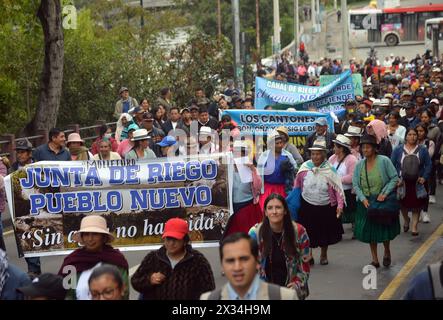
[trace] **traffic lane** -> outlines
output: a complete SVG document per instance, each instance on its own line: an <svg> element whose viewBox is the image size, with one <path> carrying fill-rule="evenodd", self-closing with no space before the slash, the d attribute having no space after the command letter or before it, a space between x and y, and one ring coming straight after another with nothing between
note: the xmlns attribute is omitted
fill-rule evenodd
<svg viewBox="0 0 443 320"><path fill-rule="evenodd" d="M368 274L363 273L363 268L372 261L369 245L356 240L351 240L352 232L349 225L345 225L345 233L341 242L329 247L328 254L329 265L323 266L316 263L311 270L309 285L311 294L309 299L343 299L372 300L377 299L412 256L443 222L443 203L430 205L429 210L431 217L431 223L426 224L420 223L418 227L419 236L413 237L410 232L404 233L402 228L404 221L400 218L401 228L401 233L390 243L392 263L390 268L381 267L377 269L377 289L364 289L363 282ZM383 244L378 244L378 256L381 264L384 250ZM405 282L423 269L416 267L411 272ZM442 187L437 189L436 199L442 199ZM314 258L319 261L320 249L314 249ZM398 295L400 290L396 290Z"/></svg>
<svg viewBox="0 0 443 320"><path fill-rule="evenodd" d="M200 248L199 251L203 253L210 263L214 276L216 286L219 287L225 283L224 279L221 274L221 269L219 261L219 257L218 248ZM9 261L13 264L17 266L22 270L26 272L27 270L27 265L25 259L18 257L17 248L13 234L7 231L5 238L5 240ZM46 257L41 257L42 268L42 272L57 273L63 262L64 256L48 256ZM132 252L123 252L128 262L130 270L130 277L134 273L137 268L144 258L150 251L134 251ZM130 291L130 299L135 301L138 297L138 293L131 286Z"/></svg>
<svg viewBox="0 0 443 320"><path fill-rule="evenodd" d="M423 55L426 49L423 43L418 45L400 45L393 47L387 47L386 45L382 46L376 46L375 50L376 50L377 57L379 61L381 66L383 65L383 61L385 57L389 57L391 53L394 54L394 57L405 57L409 61L413 59L418 54ZM360 60L365 61L369 55L370 46L364 48L359 48L351 49L350 52L351 58L356 58L358 62Z"/></svg>
<svg viewBox="0 0 443 320"><path fill-rule="evenodd" d="M407 280L401 283L401 284L396 291L392 299L398 300L403 298L407 291L410 283L414 276L421 272L426 270L428 265L431 264L443 261L443 237L440 237L428 251L425 255L415 267L413 273L407 277Z"/></svg>
<svg viewBox="0 0 443 320"><path fill-rule="evenodd" d="M319 260L320 250L314 248L314 256L316 263L312 268L309 282L310 294L309 299L338 299L342 300L355 299L367 299L376 300L386 287L402 268L407 261L441 223L443 219L442 204L430 205L431 223L419 225L420 236L412 238L411 233L402 233L391 242L392 265L390 269L382 267L377 270L377 289L367 290L363 288L363 281L366 274L363 274L363 268L371 262L371 258L369 246L356 240L351 240L352 232L349 225L345 225L345 233L341 242L330 247L328 253L329 265L323 266L318 264ZM218 248L204 248L199 249L206 257L211 264L217 288L226 282L221 273ZM18 266L23 270L27 270L26 260L18 258L16 246L13 235L9 233L5 238L7 248L10 261ZM64 257L60 256L42 257L42 271L56 273L61 265ZM134 271L141 262L148 252L141 251L123 252L129 263L130 269ZM131 288L130 293L131 299L137 299L138 293ZM379 244L379 259L382 260L383 250L383 245ZM441 198L442 188L437 188L437 200ZM416 267L410 276L415 275L420 269Z"/></svg>

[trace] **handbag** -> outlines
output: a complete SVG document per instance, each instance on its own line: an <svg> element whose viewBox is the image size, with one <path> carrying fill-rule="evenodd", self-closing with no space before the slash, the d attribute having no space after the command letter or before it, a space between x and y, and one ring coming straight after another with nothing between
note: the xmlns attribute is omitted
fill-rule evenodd
<svg viewBox="0 0 443 320"><path fill-rule="evenodd" d="M402 183L397 188L397 200L401 200L405 198L406 194L406 188L405 183L403 180Z"/></svg>
<svg viewBox="0 0 443 320"><path fill-rule="evenodd" d="M367 167L367 162L365 159L365 170L366 180L369 191L370 196L368 197L369 205L367 212L367 216L368 220L376 224L385 226L389 226L398 221L399 212L400 208L397 198L396 192L394 191L387 195L386 199L383 201L377 201L377 195L371 195L369 182L368 178Z"/></svg>

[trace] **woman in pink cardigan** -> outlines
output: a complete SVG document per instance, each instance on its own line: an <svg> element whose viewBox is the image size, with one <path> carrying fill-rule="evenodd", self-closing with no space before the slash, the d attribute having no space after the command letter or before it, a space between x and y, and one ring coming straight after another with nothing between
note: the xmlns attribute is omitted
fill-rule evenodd
<svg viewBox="0 0 443 320"><path fill-rule="evenodd" d="M344 194L341 179L334 167L326 160L327 149L325 140L317 140L309 150L311 151L311 160L306 161L301 167L298 172L295 181L295 188L300 188L301 200L300 209L298 215L298 222L304 226L308 233L311 248L321 247L320 264L324 266L328 264L327 252L328 246L337 243L342 240L343 228L340 218L342 214L344 205ZM310 263L314 264L311 251L311 259Z"/></svg>
<svg viewBox="0 0 443 320"><path fill-rule="evenodd" d="M233 214L230 218L224 234L224 237L236 232L243 232L248 233L251 227L262 221L263 217L263 213L259 204L259 199L262 186L262 182L256 168L252 163L242 164L240 159L245 159L248 154L248 146L246 142L237 140L233 144L234 156L239 155L235 161L233 183ZM240 175L239 170L250 171L250 175L247 179L245 174Z"/></svg>
<svg viewBox="0 0 443 320"><path fill-rule="evenodd" d="M356 157L351 152L351 140L347 137L343 135L338 135L335 141L334 139L334 154L328 160L331 165L336 169L338 174L341 178L346 201L346 205L344 208L342 218L342 223L351 223L354 228L356 204L356 196L352 190L352 179L355 166L358 161ZM354 235L352 238L355 239Z"/></svg>

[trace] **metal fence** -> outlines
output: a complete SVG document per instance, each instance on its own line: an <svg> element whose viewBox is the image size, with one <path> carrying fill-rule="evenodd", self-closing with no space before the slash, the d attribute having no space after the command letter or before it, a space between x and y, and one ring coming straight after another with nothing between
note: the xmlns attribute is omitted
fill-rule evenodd
<svg viewBox="0 0 443 320"><path fill-rule="evenodd" d="M6 134L0 135L0 156L7 156L12 163L16 161L16 155L14 151L17 142L21 140L28 139L32 144L34 148L38 147L40 145L48 142L49 138L49 130L39 130L35 136L23 137L17 137L13 134ZM81 127L77 124L68 125L67 130L64 130L65 134L68 135L74 132L79 133L82 138L85 142L86 146L90 146L93 142L99 135L99 128L104 124L108 125L114 132L116 127L116 122L112 122L108 123L104 120L97 120L95 125L85 127Z"/></svg>

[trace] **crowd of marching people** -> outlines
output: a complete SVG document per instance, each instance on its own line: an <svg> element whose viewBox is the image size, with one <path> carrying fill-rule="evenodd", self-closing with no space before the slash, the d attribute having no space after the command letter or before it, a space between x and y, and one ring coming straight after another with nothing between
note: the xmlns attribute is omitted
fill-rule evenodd
<svg viewBox="0 0 443 320"><path fill-rule="evenodd" d="M163 88L155 101L144 97L138 101L129 95L129 88L121 87L114 112L116 129L102 125L96 140L89 147L79 134L74 132L65 137L65 131L55 128L50 131L48 143L35 147L27 140L18 141L15 149L17 161L11 165L5 157L0 164L0 184L5 175L37 161L110 160L140 160L230 151L242 158L250 156L251 161L246 164L253 176L245 183L235 165L233 179L233 212L219 246L222 270L228 282L225 286L216 289L211 265L202 253L192 248L187 221L177 218L167 221L162 235L163 247L148 253L131 278L126 257L112 245L113 237L104 218L98 215L84 217L74 240L83 245L65 257L57 275L42 272L39 257L27 258L28 274L8 262L5 245L2 237L0 255L0 299L80 299L107 300L128 299L130 284L140 294L138 299L306 299L309 295L309 271L317 262L312 249L320 247L319 265L329 265L328 247L340 243L344 233L343 224L352 224L352 239L368 244L371 255L367 262L377 268L390 266L395 256L389 244L403 231L416 238L420 232L420 221L427 224L432 218L428 207L436 203L436 186L443 183L443 67L439 60L420 55L413 60L392 64L380 73L375 65L351 63L351 72L363 74L363 94L345 102L343 114L336 119L334 129L322 117L315 121L315 132L308 136L304 147L292 144L286 126L278 127L267 135L265 152L256 155L251 141L242 140L238 125L222 111L229 109L254 110L254 92L239 92L231 80L223 91L208 99L203 89L197 88L188 104L178 107L174 102L172 88ZM301 61L295 66L284 56L274 72L269 74L262 68L257 69L257 76L318 86L318 75L342 73L341 61L321 61L321 69ZM74 266L77 277L77 286L68 290L63 285L63 277L70 273L69 266ZM228 146L220 145L215 136L227 131L232 143ZM0 211L5 210L5 196L2 188ZM188 138L183 143L176 134L179 130ZM382 260L377 251L379 242L383 244Z"/></svg>

